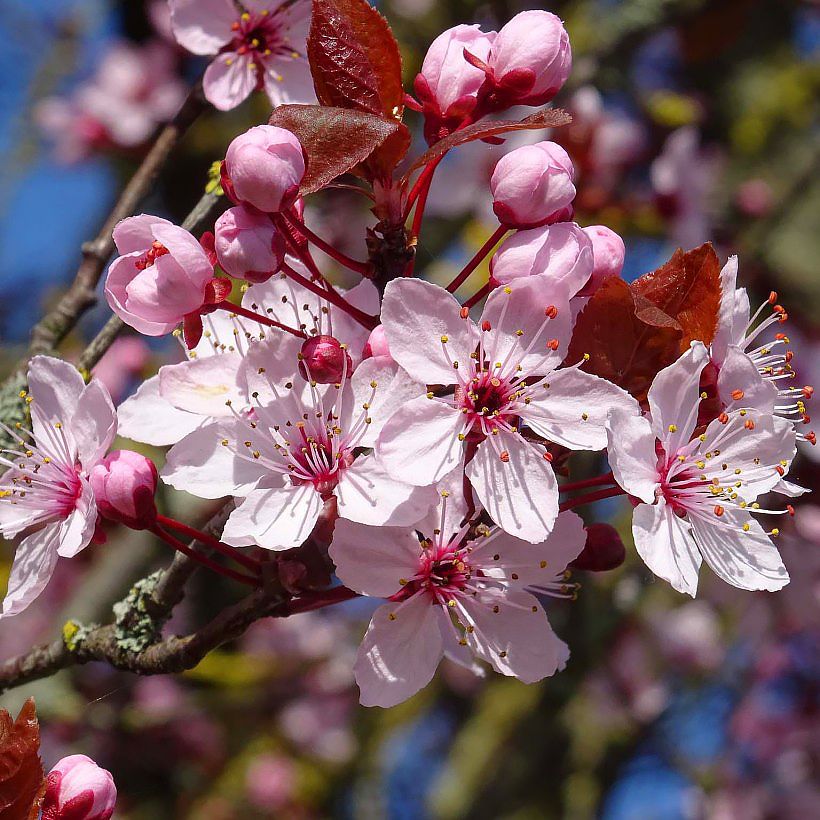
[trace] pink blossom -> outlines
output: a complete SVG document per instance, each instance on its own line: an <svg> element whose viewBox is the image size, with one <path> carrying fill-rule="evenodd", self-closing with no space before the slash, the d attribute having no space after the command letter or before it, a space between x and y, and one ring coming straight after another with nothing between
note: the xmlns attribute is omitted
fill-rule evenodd
<svg viewBox="0 0 820 820"><path fill-rule="evenodd" d="M197 240L187 231L159 217L142 214L121 220L114 229L113 237L120 255L110 266L105 285L106 297L111 308L125 322L145 335L158 336L171 332L187 314L198 310L205 303L206 287L213 277L213 268Z"/></svg>
<svg viewBox="0 0 820 820"><path fill-rule="evenodd" d="M593 262L593 270L589 280L579 295L586 296L591 296L605 279L612 276L619 276L623 268L625 256L625 246L622 238L615 232L603 225L594 225L582 229L592 242Z"/></svg>
<svg viewBox="0 0 820 820"><path fill-rule="evenodd" d="M700 377L709 357L703 344L695 341L689 351L673 364L658 373L648 393L651 420L612 409L608 423L608 455L615 479L630 494L643 502L634 509L632 529L637 550L650 569L680 591L695 595L702 558L726 582L742 589L778 590L790 580L777 550L751 512L764 512L754 500L775 486L795 454L795 438L790 425L777 417L742 408L712 421L703 433L690 441L696 426L700 401Z"/></svg>
<svg viewBox="0 0 820 820"><path fill-rule="evenodd" d="M567 79L572 63L569 38L559 18L550 12L538 10L520 12L503 26L494 40L488 61L496 83L513 96L514 102L521 104L540 105L552 99Z"/></svg>
<svg viewBox="0 0 820 820"><path fill-rule="evenodd" d="M604 426L608 408L615 406L637 413L636 401L618 387L573 367L560 368L569 340L571 326L569 303L559 290L557 299L548 276L531 276L495 290L488 299L477 326L451 294L439 287L417 279L397 279L386 285L381 318L393 358L417 381L445 387L405 402L385 425L377 442L377 454L391 475L422 486L442 480L446 474L463 467L466 447L471 457L465 471L477 496L493 520L508 533L536 543L546 539L558 513L558 490L545 446L521 434L524 424L534 434L572 449L603 449L606 438Z"/></svg>
<svg viewBox="0 0 820 820"><path fill-rule="evenodd" d="M292 205L298 194L298 188L305 171L305 160L301 144L291 132L275 126L261 125L252 128L235 138L230 144L226 154L223 173L226 189L236 201L246 203L264 212L275 213Z"/></svg>
<svg viewBox="0 0 820 820"><path fill-rule="evenodd" d="M257 283L265 281L280 269L285 253L284 239L271 222L269 217L242 204L227 210L217 219L214 229L214 243L215 251L220 267L231 276Z"/></svg>
<svg viewBox="0 0 820 820"><path fill-rule="evenodd" d="M112 817L117 798L117 790L110 772L100 767L86 755L76 754L61 759L48 774L46 791L42 808L44 820L108 820Z"/></svg>
<svg viewBox="0 0 820 820"><path fill-rule="evenodd" d="M20 452L0 457L0 464L8 468L0 481L0 533L8 539L23 532L27 533L17 546L1 617L13 616L25 609L43 590L51 577L58 557L71 558L88 545L94 534L97 517L97 509L88 477L89 472L103 457L116 433L116 416L110 398L97 381L86 386L76 368L55 358L36 355L30 362L28 377L32 432L7 430L17 441Z"/></svg>
<svg viewBox="0 0 820 820"><path fill-rule="evenodd" d="M310 102L315 99L307 61L304 56L310 9L306 0L287 2L280 0L248 0L243 3L244 12L240 12L232 0L171 0L171 24L177 41L194 54L217 55L207 68L203 80L204 95L217 109L228 110L240 104L255 90L264 90L274 106L290 102Z"/></svg>
<svg viewBox="0 0 820 820"><path fill-rule="evenodd" d="M157 513L154 500L157 483L157 471L152 461L145 456L130 450L119 450L111 453L89 471L89 479L100 514L111 520L123 523L131 528L140 529L150 525L155 521Z"/></svg>
<svg viewBox="0 0 820 820"><path fill-rule="evenodd" d="M490 185L493 197L493 210L501 223L516 228L534 227L548 221L555 221L552 217L570 205L576 193L572 160L563 148L554 142L544 141L520 147L504 155L496 165L490 180Z"/></svg>
<svg viewBox="0 0 820 820"><path fill-rule="evenodd" d="M491 664L499 672L531 684L564 668L570 652L564 643L554 635L543 609L525 587L532 585L561 594L566 590L562 571L584 546L582 519L573 513L562 513L548 538L534 545L513 537L496 528L471 541L468 526L460 526L468 510L458 491L444 491L437 509L412 529L386 527L378 529L349 521L337 521L330 553L341 581L362 594L391 599L375 611L353 667L363 705L389 707L406 699L429 683L443 655L448 654L469 667L473 655ZM461 483L458 473L445 486Z"/></svg>
<svg viewBox="0 0 820 820"><path fill-rule="evenodd" d="M304 542L316 524L325 502L334 496L339 516L370 524L407 524L419 519L435 500L432 488L420 488L388 476L373 455L357 455L357 448L372 447L379 432L396 407L423 392L423 387L412 380L397 366L372 358L360 364L351 378L333 386L307 383L297 376L282 387L271 381L266 370L248 356L244 372L250 392L260 394L260 404L254 406L252 416L216 422L193 432L170 450L161 478L167 483L201 497L216 498L231 494L244 499L226 523L222 540L238 546L254 543L267 549L286 549Z"/></svg>
<svg viewBox="0 0 820 820"><path fill-rule="evenodd" d="M562 222L551 225L527 230L516 231L502 243L492 258L490 264L491 282L496 285L509 284L521 278L542 274L547 276L556 292L562 292L567 299L572 297L586 285L593 270L593 246L588 236L579 226L571 222Z"/></svg>
<svg viewBox="0 0 820 820"><path fill-rule="evenodd" d="M468 62L463 55L465 49L480 60L486 61L496 32L485 33L476 25L458 25L443 32L431 44L424 59L421 69L414 82L414 88L423 108L425 119L425 137L431 143L441 138L459 125L475 108L478 92L485 79L485 72Z"/></svg>
<svg viewBox="0 0 820 820"><path fill-rule="evenodd" d="M93 377L99 380L110 394L115 403L121 400L125 392L130 386L134 379L142 373L149 359L150 349L142 336L132 335L121 335L113 343L93 369L92 373Z"/></svg>

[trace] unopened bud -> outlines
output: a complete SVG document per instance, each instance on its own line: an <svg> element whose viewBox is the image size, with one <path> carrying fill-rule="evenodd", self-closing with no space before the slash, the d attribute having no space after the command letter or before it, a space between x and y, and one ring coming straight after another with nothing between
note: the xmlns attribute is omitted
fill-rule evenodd
<svg viewBox="0 0 820 820"><path fill-rule="evenodd" d="M46 790L42 806L42 820L108 820L112 817L117 798L117 792L112 775L85 755L78 754L65 757L59 761L48 775Z"/></svg>
<svg viewBox="0 0 820 820"><path fill-rule="evenodd" d="M363 358L378 357L390 357L392 359L388 345L386 336L384 326L380 324L375 327L371 333L363 350Z"/></svg>
<svg viewBox="0 0 820 820"><path fill-rule="evenodd" d="M625 257L625 247L623 239L615 232L603 225L594 225L582 229L592 243L593 261L593 270L589 280L579 295L584 296L591 296L598 288L606 278L620 275L623 268Z"/></svg>
<svg viewBox="0 0 820 820"><path fill-rule="evenodd" d="M90 470L89 479L98 509L101 515L110 520L122 523L133 529L144 529L152 525L157 515L154 500L158 477L156 468L149 458L130 450L120 450L111 453Z"/></svg>
<svg viewBox="0 0 820 820"><path fill-rule="evenodd" d="M284 240L279 232L273 225L268 216L256 210L240 205L225 211L216 222L215 229L214 247L219 264L230 276L256 283L264 282L280 269L285 253Z"/></svg>
<svg viewBox="0 0 820 820"><path fill-rule="evenodd" d="M324 384L336 384L352 375L352 361L346 350L336 338L327 335L313 336L305 341L301 350L301 359L299 363L299 370L304 378Z"/></svg>
<svg viewBox="0 0 820 820"><path fill-rule="evenodd" d="M580 555L569 566L573 568L588 571L605 571L614 569L623 564L626 554L625 548L620 536L614 526L601 522L595 522L586 527L586 543Z"/></svg>

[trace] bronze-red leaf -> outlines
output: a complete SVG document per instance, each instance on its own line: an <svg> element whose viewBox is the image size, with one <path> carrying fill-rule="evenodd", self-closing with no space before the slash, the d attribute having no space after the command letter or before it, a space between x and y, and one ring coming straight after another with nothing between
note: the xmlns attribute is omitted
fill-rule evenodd
<svg viewBox="0 0 820 820"><path fill-rule="evenodd" d="M31 697L23 706L15 722L6 710L0 710L0 820L23 820L37 818L45 787L45 777L39 755L39 729L34 702Z"/></svg>

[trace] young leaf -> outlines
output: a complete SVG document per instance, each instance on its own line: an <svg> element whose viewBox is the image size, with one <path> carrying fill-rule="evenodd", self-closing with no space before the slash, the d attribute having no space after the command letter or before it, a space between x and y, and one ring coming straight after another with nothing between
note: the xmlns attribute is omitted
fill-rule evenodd
<svg viewBox="0 0 820 820"><path fill-rule="evenodd" d="M360 110L394 119L401 119L404 103L399 50L386 19L364 0L314 0L307 52L318 100L323 105Z"/></svg>
<svg viewBox="0 0 820 820"><path fill-rule="evenodd" d="M404 180L408 178L413 171L425 165L443 155L452 148L460 144L501 134L509 131L538 129L556 127L568 124L572 121L571 116L561 109L546 108L536 112L520 121L489 121L477 123L454 132L433 145L415 161L405 175Z"/></svg>
<svg viewBox="0 0 820 820"><path fill-rule="evenodd" d="M685 351L693 340L700 340L706 345L710 345L716 331L720 301L720 263L710 242L686 252L678 248L669 261L660 268L637 279L631 286L633 293L646 299L650 304L639 308L637 314L640 319L653 325L653 307L675 320L683 333L681 340L681 352Z"/></svg>
<svg viewBox="0 0 820 820"><path fill-rule="evenodd" d="M352 170L369 157L392 137L391 144L407 129L401 122L364 112L335 107L302 105L283 105L274 109L269 124L288 129L297 136L307 155L306 173L300 186L300 194L314 193L342 174Z"/></svg>
<svg viewBox="0 0 820 820"><path fill-rule="evenodd" d="M621 386L642 402L656 373L677 359L682 331L675 320L656 307L650 324L637 316L636 300L641 304L641 297L633 294L628 284L618 277L613 276L605 280L577 318L567 358L568 363L578 362L586 353L590 356L583 369Z"/></svg>
<svg viewBox="0 0 820 820"><path fill-rule="evenodd" d="M23 706L15 722L6 710L0 710L0 820L23 820L37 818L45 786L45 777L39 757L39 728L33 699L29 698Z"/></svg>

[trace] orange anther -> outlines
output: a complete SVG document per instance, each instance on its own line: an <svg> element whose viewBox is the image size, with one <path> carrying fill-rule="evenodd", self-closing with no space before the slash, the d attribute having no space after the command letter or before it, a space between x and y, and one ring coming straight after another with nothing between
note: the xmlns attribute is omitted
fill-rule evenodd
<svg viewBox="0 0 820 820"><path fill-rule="evenodd" d="M737 389L732 391L731 395L732 399L737 401L741 400L744 396L744 391L740 389Z"/></svg>
<svg viewBox="0 0 820 820"><path fill-rule="evenodd" d="M805 424L809 424L811 421L811 417L806 414L804 414L802 418L802 423Z"/></svg>
<svg viewBox="0 0 820 820"><path fill-rule="evenodd" d="M547 342L547 347L552 350L554 351L558 349L559 345L559 340L557 339L552 339Z"/></svg>
<svg viewBox="0 0 820 820"><path fill-rule="evenodd" d="M793 351L787 351L784 357L786 362L788 363L792 361L794 356L794 355Z"/></svg>
<svg viewBox="0 0 820 820"><path fill-rule="evenodd" d="M794 517L795 513L795 511L793 506L787 503L786 507L788 514L792 517Z"/></svg>
<svg viewBox="0 0 820 820"><path fill-rule="evenodd" d="M813 395L815 389L811 386L807 385L802 388L802 393L805 398L810 399Z"/></svg>
<svg viewBox="0 0 820 820"><path fill-rule="evenodd" d="M776 291L771 291L769 296L768 298L768 302L773 305L777 302L778 296Z"/></svg>
<svg viewBox="0 0 820 820"><path fill-rule="evenodd" d="M553 460L553 456L549 451L545 451L544 454L544 458L546 461L551 463Z"/></svg>
<svg viewBox="0 0 820 820"><path fill-rule="evenodd" d="M488 320L484 320L481 327L483 332L484 331L490 331L491 329L491 324Z"/></svg>
<svg viewBox="0 0 820 820"><path fill-rule="evenodd" d="M782 333L778 333L777 335L776 333L775 339L779 341L785 341L787 337L786 336L786 335Z"/></svg>
<svg viewBox="0 0 820 820"><path fill-rule="evenodd" d="M805 435L806 440L810 442L813 445L817 444L816 443L816 434L812 431L811 431Z"/></svg>
<svg viewBox="0 0 820 820"><path fill-rule="evenodd" d="M545 314L548 318L553 319L556 317L558 312L556 307L553 305L549 305L545 310Z"/></svg>
<svg viewBox="0 0 820 820"><path fill-rule="evenodd" d="M467 319L469 315L469 309L466 307L462 307L460 311L460 315L462 319Z"/></svg>
<svg viewBox="0 0 820 820"><path fill-rule="evenodd" d="M785 474L785 470L782 466L778 465L775 468L779 475L784 476Z"/></svg>
<svg viewBox="0 0 820 820"><path fill-rule="evenodd" d="M500 460L505 463L509 463L509 455L508 451L504 450L506 451L502 451L499 455Z"/></svg>
<svg viewBox="0 0 820 820"><path fill-rule="evenodd" d="M749 419L745 421L744 426L747 430L753 430L755 426L754 422L750 419Z"/></svg>
<svg viewBox="0 0 820 820"><path fill-rule="evenodd" d="M723 424L724 424L728 423L729 417L727 413L723 412L718 416L718 421Z"/></svg>
<svg viewBox="0 0 820 820"><path fill-rule="evenodd" d="M720 516L722 516L724 512L724 508L723 507L719 505L715 505L714 510L715 515Z"/></svg>

